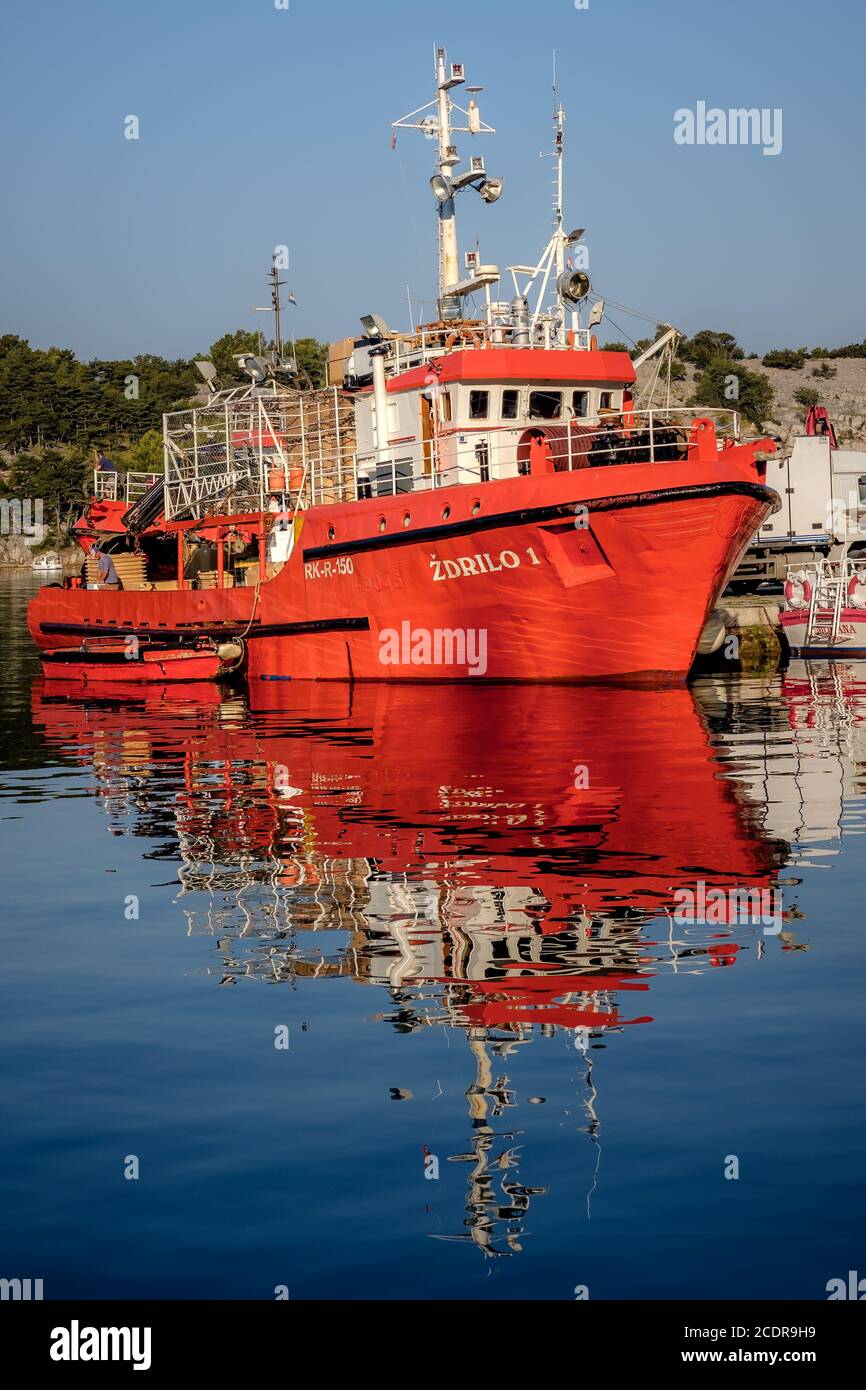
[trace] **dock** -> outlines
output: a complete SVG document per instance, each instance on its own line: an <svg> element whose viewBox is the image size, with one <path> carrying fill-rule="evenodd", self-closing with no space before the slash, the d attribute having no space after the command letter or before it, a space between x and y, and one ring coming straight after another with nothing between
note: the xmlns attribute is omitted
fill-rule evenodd
<svg viewBox="0 0 866 1390"><path fill-rule="evenodd" d="M703 631L695 664L697 671L722 668L729 669L731 664L743 671L760 672L776 669L782 664L787 648L779 619L781 596L755 594L749 595L724 596L713 611Z"/></svg>

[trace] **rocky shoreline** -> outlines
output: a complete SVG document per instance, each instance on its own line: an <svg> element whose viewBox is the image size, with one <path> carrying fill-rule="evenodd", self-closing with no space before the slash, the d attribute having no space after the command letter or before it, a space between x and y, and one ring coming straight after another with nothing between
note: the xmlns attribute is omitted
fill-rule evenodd
<svg viewBox="0 0 866 1390"><path fill-rule="evenodd" d="M34 559L55 558L59 559L64 569L75 570L79 568L81 563L81 553L78 547L72 544L55 546L42 550L37 550L33 545L29 545L25 538L17 536L0 536L0 570L31 571Z"/></svg>

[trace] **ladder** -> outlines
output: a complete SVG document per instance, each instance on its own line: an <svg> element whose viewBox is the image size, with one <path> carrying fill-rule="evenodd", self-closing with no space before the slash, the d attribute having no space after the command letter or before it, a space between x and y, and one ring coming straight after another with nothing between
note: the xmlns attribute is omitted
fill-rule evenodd
<svg viewBox="0 0 866 1390"><path fill-rule="evenodd" d="M810 645L813 639L815 627L828 613L832 613L829 640L830 645L838 642L841 630L842 615L847 588L846 577L844 571L836 575L819 567L810 598L805 637L805 644Z"/></svg>
<svg viewBox="0 0 866 1390"><path fill-rule="evenodd" d="M843 570L832 582L835 586L831 635L831 642L835 643L839 640L841 629L842 613L847 587Z"/></svg>

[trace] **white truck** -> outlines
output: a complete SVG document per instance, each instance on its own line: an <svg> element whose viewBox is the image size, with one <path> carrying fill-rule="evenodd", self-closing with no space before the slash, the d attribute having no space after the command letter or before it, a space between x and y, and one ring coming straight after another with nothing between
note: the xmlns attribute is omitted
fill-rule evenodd
<svg viewBox="0 0 866 1390"><path fill-rule="evenodd" d="M752 588L764 581L784 581L791 565L824 557L837 561L845 548L852 557L866 553L866 451L838 449L834 432L824 409L811 408L804 435L796 436L791 454L784 458L769 457L766 484L778 491L783 507L764 524L747 551L730 586L737 590Z"/></svg>

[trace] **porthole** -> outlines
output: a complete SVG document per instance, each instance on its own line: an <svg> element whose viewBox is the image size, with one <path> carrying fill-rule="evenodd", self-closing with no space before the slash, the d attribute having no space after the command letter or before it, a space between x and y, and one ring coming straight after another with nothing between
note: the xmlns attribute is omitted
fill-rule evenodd
<svg viewBox="0 0 866 1390"><path fill-rule="evenodd" d="M472 508L472 515L474 516L478 515L481 509L481 504L480 500L476 499L473 503Z"/></svg>
<svg viewBox="0 0 866 1390"><path fill-rule="evenodd" d="M380 532L384 532L386 530L387 524L386 518L383 516L379 517L378 527Z"/></svg>
<svg viewBox="0 0 866 1390"><path fill-rule="evenodd" d="M411 516L408 512L403 515L403 524L404 528L408 528L411 524Z"/></svg>
<svg viewBox="0 0 866 1390"><path fill-rule="evenodd" d="M446 505L442 511L442 520L446 521L450 518L451 514L451 510L450 506Z"/></svg>
<svg viewBox="0 0 866 1390"><path fill-rule="evenodd" d="M332 542L335 538L335 529L333 526L329 526L328 531L328 540Z"/></svg>

